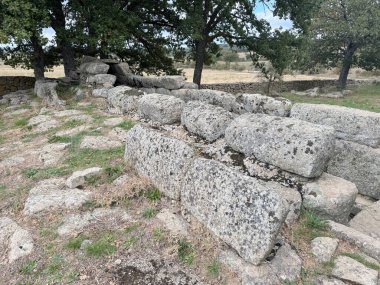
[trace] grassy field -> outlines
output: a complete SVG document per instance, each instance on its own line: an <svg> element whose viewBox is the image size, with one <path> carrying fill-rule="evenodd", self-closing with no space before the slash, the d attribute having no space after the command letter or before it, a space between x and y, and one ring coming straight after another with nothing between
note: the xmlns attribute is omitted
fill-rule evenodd
<svg viewBox="0 0 380 285"><path fill-rule="evenodd" d="M356 87L351 89L354 92L350 95L340 99L336 99L316 97L298 96L293 94L287 93L281 95L290 100L294 103L304 103L325 104L336 105L354 108L366 110L374 112L380 112L380 84L374 84L370 85L365 85Z"/></svg>

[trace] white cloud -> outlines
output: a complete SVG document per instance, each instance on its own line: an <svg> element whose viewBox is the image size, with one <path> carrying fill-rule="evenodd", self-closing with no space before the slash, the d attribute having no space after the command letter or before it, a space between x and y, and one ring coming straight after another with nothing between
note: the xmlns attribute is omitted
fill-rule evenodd
<svg viewBox="0 0 380 285"><path fill-rule="evenodd" d="M272 12L268 10L264 11L266 12L260 12L256 14L257 18L259 19L263 19L269 22L273 30L276 29L282 28L286 30L292 29L293 25L292 21L288 19L282 19L276 16L274 16Z"/></svg>

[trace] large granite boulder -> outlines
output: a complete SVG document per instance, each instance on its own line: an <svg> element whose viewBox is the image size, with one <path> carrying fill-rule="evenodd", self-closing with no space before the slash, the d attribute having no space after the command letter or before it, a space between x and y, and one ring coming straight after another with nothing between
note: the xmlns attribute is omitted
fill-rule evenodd
<svg viewBox="0 0 380 285"><path fill-rule="evenodd" d="M127 86L118 86L108 90L107 100L109 105L110 110L114 113L121 114L125 114L137 112L138 101L144 93L140 91Z"/></svg>
<svg viewBox="0 0 380 285"><path fill-rule="evenodd" d="M277 116L285 117L289 116L292 105L291 101L284 98L275 98L258 94L238 94L236 100L239 105L241 109L239 113L243 114L247 112L250 113L260 113Z"/></svg>
<svg viewBox="0 0 380 285"><path fill-rule="evenodd" d="M194 153L191 147L185 143L177 139L165 136L157 131L149 129L138 124L128 132L125 153L125 160L133 165L139 174L148 178L164 194L173 199L180 199L180 186L189 167L194 157Z"/></svg>
<svg viewBox="0 0 380 285"><path fill-rule="evenodd" d="M380 239L380 201L377 202L358 213L349 223L351 227L370 236L375 238Z"/></svg>
<svg viewBox="0 0 380 285"><path fill-rule="evenodd" d="M234 117L233 114L220 107L215 106L201 102L193 101L189 101L185 106L182 113L181 120L182 125L184 125L188 131L195 134L200 136L210 142L214 141L224 135L225 130Z"/></svg>
<svg viewBox="0 0 380 285"><path fill-rule="evenodd" d="M87 77L86 83L90 84L94 86L113 87L116 81L116 76L111 74L98 74L94 75L91 75Z"/></svg>
<svg viewBox="0 0 380 285"><path fill-rule="evenodd" d="M244 114L235 119L226 130L225 137L227 144L235 150L249 156L253 155L259 160L279 167L290 172L306 177L319 177L325 169L334 149L335 141L334 132L333 128L317 125L294 119L277 117L260 114Z"/></svg>
<svg viewBox="0 0 380 285"><path fill-rule="evenodd" d="M376 149L355 143L341 140L336 142L335 152L332 158L329 162L327 172L333 175L343 178L356 184L359 193L376 199L380 199L380 148Z"/></svg>
<svg viewBox="0 0 380 285"><path fill-rule="evenodd" d="M272 184L265 185L254 178L245 175L230 168L219 162L205 159L196 159L186 174L181 192L181 200L185 209L206 226L216 235L236 250L243 259L256 265L260 264L272 250L279 231L288 213L287 204L278 194Z"/></svg>
<svg viewBox="0 0 380 285"><path fill-rule="evenodd" d="M221 91L212 90L208 89L182 89L180 90L174 90L170 93L175 96L181 99L186 102L191 101L199 101L218 106L223 108L230 112L234 112L240 109L236 101L236 97L232 94Z"/></svg>
<svg viewBox="0 0 380 285"><path fill-rule="evenodd" d="M166 95L160 94L149 94L143 96L138 102L138 110L139 114L143 117L162 124L172 124L180 122L181 118L181 114L185 103L181 100L173 96Z"/></svg>
<svg viewBox="0 0 380 285"><path fill-rule="evenodd" d="M342 223L347 223L358 192L358 191L354 183L348 181L338 177L325 173L317 180L303 185L304 196L303 194L303 206L307 209L311 210L323 218Z"/></svg>
<svg viewBox="0 0 380 285"><path fill-rule="evenodd" d="M103 74L107 74L110 67L106 64L102 62L97 60L92 60L94 61L85 62L81 64L79 68L79 72L82 74L89 75Z"/></svg>
<svg viewBox="0 0 380 285"><path fill-rule="evenodd" d="M149 88L163 88L171 90L175 90L179 89L183 87L185 83L184 77L180 76L165 76L147 77L134 75L132 79L134 80L131 83L135 84L134 86Z"/></svg>
<svg viewBox="0 0 380 285"><path fill-rule="evenodd" d="M372 112L339 106L316 104L295 104L291 111L291 117L317 124L325 125L333 127L336 131L337 138L355 142L369 146L376 147L380 145L380 114Z"/></svg>

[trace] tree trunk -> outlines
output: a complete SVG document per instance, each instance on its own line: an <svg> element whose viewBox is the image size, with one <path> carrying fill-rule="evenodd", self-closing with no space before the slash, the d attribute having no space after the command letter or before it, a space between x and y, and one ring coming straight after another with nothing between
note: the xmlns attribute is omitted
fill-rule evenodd
<svg viewBox="0 0 380 285"><path fill-rule="evenodd" d="M37 36L33 35L31 38L31 41L33 49L33 55L32 64L34 69L34 73L36 80L40 79L44 79L44 72L45 64L43 48L42 47Z"/></svg>
<svg viewBox="0 0 380 285"><path fill-rule="evenodd" d="M206 40L199 40L201 41L196 41L196 46L195 65L193 77L193 83L199 84L197 85L200 86L204 62L206 54L206 47L207 45Z"/></svg>
<svg viewBox="0 0 380 285"><path fill-rule="evenodd" d="M74 51L71 45L69 40L67 39L66 24L62 3L60 0L56 0L51 2L51 11L52 9L51 20L52 28L55 30L57 39L57 45L61 52L62 58L63 59L65 76L68 77L72 77L75 73L75 64L74 55L75 57Z"/></svg>
<svg viewBox="0 0 380 285"><path fill-rule="evenodd" d="M356 50L357 50L357 46L355 44L351 43L347 46L347 48L345 52L344 58L338 81L337 88L341 90L345 89L347 85L347 81L349 73L349 71L352 65L353 60L353 56Z"/></svg>

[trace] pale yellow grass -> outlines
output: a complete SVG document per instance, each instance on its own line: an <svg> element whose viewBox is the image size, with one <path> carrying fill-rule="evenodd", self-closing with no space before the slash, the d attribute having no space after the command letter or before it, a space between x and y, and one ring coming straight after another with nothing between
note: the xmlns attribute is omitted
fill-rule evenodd
<svg viewBox="0 0 380 285"><path fill-rule="evenodd" d="M266 81L259 72L226 70L204 69L202 75L202 84L224 83L249 82L257 82ZM331 71L323 74L311 75L304 75L300 74L292 75L284 75L284 81L303 80L330 79L338 79L338 75ZM0 76L34 76L33 71L20 68L13 68L10 66L0 64ZM45 77L53 78L64 77L64 73L63 66L57 66L52 70L45 73ZM190 68L185 68L183 71L187 81L192 82L193 73L194 69ZM361 78L360 73L354 68L349 78ZM365 77L368 79L371 77Z"/></svg>

